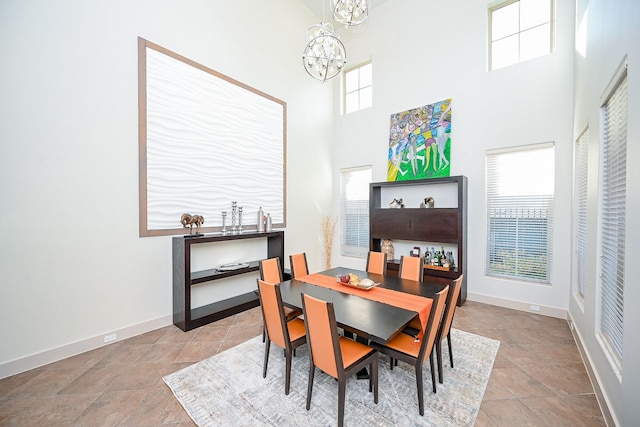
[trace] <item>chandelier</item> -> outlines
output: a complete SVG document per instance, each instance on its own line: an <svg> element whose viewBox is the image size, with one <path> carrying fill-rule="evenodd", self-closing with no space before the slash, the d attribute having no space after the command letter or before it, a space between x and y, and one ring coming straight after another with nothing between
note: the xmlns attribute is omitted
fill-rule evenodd
<svg viewBox="0 0 640 427"><path fill-rule="evenodd" d="M333 12L333 17L334 21L345 25L348 27L358 25L365 21L368 17L369 7L367 0L331 0L331 5Z"/></svg>
<svg viewBox="0 0 640 427"><path fill-rule="evenodd" d="M308 74L318 80L324 82L332 79L339 75L346 63L346 51L342 43L334 32L331 24L325 23L311 25L307 31L307 37L308 43L303 52L303 65Z"/></svg>

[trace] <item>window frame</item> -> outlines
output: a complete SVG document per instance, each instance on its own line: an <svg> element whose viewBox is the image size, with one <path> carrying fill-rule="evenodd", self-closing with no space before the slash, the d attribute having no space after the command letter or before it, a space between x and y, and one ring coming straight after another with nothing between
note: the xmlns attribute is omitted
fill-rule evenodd
<svg viewBox="0 0 640 427"><path fill-rule="evenodd" d="M371 104L365 107L361 106L360 94L364 89L371 88L371 93L373 90L373 77L372 60L370 59L366 61L344 70L342 74L342 90L341 109L344 115L363 110L367 108L371 108L373 105L373 93L372 93L372 97ZM358 89L353 91L347 92L347 75L353 71L358 71ZM362 86L360 82L360 72L362 68L371 65L371 85ZM351 111L347 111L347 96L354 93L358 93L358 108Z"/></svg>
<svg viewBox="0 0 640 427"><path fill-rule="evenodd" d="M340 247L340 256L366 259L369 249L369 188L372 181L373 174L371 165L366 166L344 168L340 169L339 186L340 186L339 205L340 212L339 219ZM368 173L368 181L366 188L362 187L361 191L366 195L364 199L358 199L353 201L353 209L360 209L360 213L355 213L357 225L364 228L354 239L350 239L349 232L354 230L349 225L354 223L348 220L347 207L348 200L345 197L345 177L363 172ZM348 244L355 240L356 244Z"/></svg>
<svg viewBox="0 0 640 427"><path fill-rule="evenodd" d="M624 341L624 305L626 229L626 208L627 154L628 138L627 134L628 124L627 58L625 57L603 94L600 110L601 127L600 162L599 196L598 230L599 240L598 247L600 255L598 275L599 279L597 337L616 374L621 378ZM622 88L624 89L624 139L622 144L624 149L624 159L616 158L621 147L608 151L607 107ZM619 179L623 184L615 188L610 188L612 183ZM619 211L612 212L616 206L623 206L622 219ZM613 199L619 195L622 186L624 200ZM621 166L617 170L608 170L612 166ZM613 164L609 164L610 156L614 157ZM622 236L622 251L620 251L620 240ZM616 236L608 238L612 231ZM615 253L611 252L612 246L616 249ZM621 171L625 175L621 178ZM614 283L609 279L616 279Z"/></svg>
<svg viewBox="0 0 640 427"><path fill-rule="evenodd" d="M544 56L548 55L554 52L555 46L555 37L556 33L555 26L555 0L548 0L550 9L549 14L549 49L546 54L531 58L523 59L521 57L520 46L520 40L521 34L532 29L546 24L546 22L537 26L536 26L522 30L520 27L521 13L519 9L518 16L518 31L515 33L518 37L518 61L502 66L498 68L494 68L493 48L494 41L493 38L493 13L498 10L516 3L520 3L522 0L507 0L505 1L497 2L489 7L488 12L488 70L492 71L504 68ZM499 39L503 40L504 38Z"/></svg>
<svg viewBox="0 0 640 427"><path fill-rule="evenodd" d="M553 266L553 237L555 210L555 184L550 195L499 195L497 189L500 177L499 165L492 164L498 156L540 150L552 149L553 159L550 169L555 174L555 143L549 142L486 151L485 162L486 246L484 272L486 276L544 285L551 285ZM540 225L543 221L546 234L542 240L545 244L541 245L531 232L532 228ZM544 278L539 274L527 273L527 265L530 269L544 260ZM513 257L514 266L512 272L507 271L509 257ZM515 237L515 239L497 241L501 233L505 236ZM510 220L503 225L496 225L497 219ZM500 258L507 259L502 264L506 267L500 268ZM545 216L538 216L538 212L545 212ZM501 253L497 252L502 245ZM512 228L507 227L511 222ZM542 249L544 253L541 258Z"/></svg>

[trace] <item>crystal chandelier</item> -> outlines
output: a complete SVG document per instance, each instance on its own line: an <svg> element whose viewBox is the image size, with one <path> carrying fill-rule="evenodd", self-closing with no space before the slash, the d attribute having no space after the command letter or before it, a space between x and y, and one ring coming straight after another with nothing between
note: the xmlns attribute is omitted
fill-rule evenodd
<svg viewBox="0 0 640 427"><path fill-rule="evenodd" d="M345 25L348 27L358 25L365 21L368 17L369 7L367 0L331 0L331 5L333 12L333 18L335 21Z"/></svg>
<svg viewBox="0 0 640 427"><path fill-rule="evenodd" d="M318 80L324 82L332 79L339 75L346 63L346 52L344 46L335 33L331 24L325 23L311 25L307 31L307 37L308 43L304 50L303 57L303 65L308 74Z"/></svg>

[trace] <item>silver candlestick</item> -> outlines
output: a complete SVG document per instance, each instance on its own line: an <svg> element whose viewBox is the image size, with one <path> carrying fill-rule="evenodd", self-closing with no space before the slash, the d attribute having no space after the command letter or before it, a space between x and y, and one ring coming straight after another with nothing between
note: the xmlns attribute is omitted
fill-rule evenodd
<svg viewBox="0 0 640 427"><path fill-rule="evenodd" d="M238 233L242 233L243 231L242 223L243 213L243 207L238 207Z"/></svg>
<svg viewBox="0 0 640 427"><path fill-rule="evenodd" d="M237 216L237 201L232 201L232 221L231 228L232 234L236 234L237 230L236 222Z"/></svg>
<svg viewBox="0 0 640 427"><path fill-rule="evenodd" d="M227 234L226 223L226 219L227 213L226 211L222 211L222 229L221 231L223 235L225 235Z"/></svg>

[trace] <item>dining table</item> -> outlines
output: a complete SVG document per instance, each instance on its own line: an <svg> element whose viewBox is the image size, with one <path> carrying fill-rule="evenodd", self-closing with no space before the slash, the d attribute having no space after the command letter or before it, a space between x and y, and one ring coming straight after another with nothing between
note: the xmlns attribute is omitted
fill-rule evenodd
<svg viewBox="0 0 640 427"><path fill-rule="evenodd" d="M388 275L380 275L345 267L336 267L298 278L285 281L280 284L283 305L293 308L302 309L302 293L333 303L337 325L341 328L362 338L385 344L401 332L416 315L422 316L417 307L423 302L425 308L430 309L431 299L448 285L439 283L413 281ZM338 277L347 274L355 274L361 279L370 279L377 285L369 290L354 289L338 282ZM386 296L392 297L389 301Z"/></svg>

